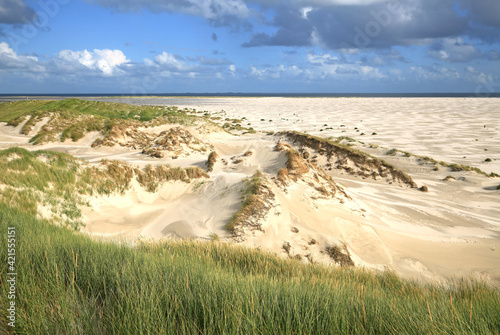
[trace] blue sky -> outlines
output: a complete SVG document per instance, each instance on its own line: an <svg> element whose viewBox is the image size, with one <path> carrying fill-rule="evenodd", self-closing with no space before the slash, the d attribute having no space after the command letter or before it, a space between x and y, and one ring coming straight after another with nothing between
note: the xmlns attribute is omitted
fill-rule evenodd
<svg viewBox="0 0 500 335"><path fill-rule="evenodd" d="M330 93L477 92L483 95L500 91L500 0L319 0L93 0L0 0L0 93L122 93L127 94L253 92Z"/></svg>

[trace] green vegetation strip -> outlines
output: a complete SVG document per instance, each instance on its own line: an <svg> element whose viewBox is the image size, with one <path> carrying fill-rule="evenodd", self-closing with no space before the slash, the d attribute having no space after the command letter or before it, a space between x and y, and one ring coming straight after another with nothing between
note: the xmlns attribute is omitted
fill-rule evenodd
<svg viewBox="0 0 500 335"><path fill-rule="evenodd" d="M439 165L450 168L454 172L466 171L471 172L475 172L483 175L487 177L500 177L500 175L493 172L489 174L482 170L476 167L474 167L452 163L447 163L443 161L438 162L438 161L430 157L417 155L394 148L387 151L386 155L392 156L396 156L398 153L402 153L406 157L415 157L423 164L433 164L437 170Z"/></svg>
<svg viewBox="0 0 500 335"><path fill-rule="evenodd" d="M358 269L335 269L314 265L305 265L295 260L283 260L266 253L218 243L204 243L189 241L178 243L143 244L136 248L94 241L88 237L54 225L0 203L0 249L7 250L7 227L15 227L17 240L16 251L17 280L16 285L16 330L7 325L7 293L10 285L4 280L0 281L0 331L21 334L293 334L492 334L500 332L500 295L497 290L474 281L458 281L448 288L428 285L422 286L400 279L391 273L377 274ZM7 264L6 253L2 253L2 264Z"/></svg>
<svg viewBox="0 0 500 335"><path fill-rule="evenodd" d="M245 184L245 188L243 192L243 202L241 208L233 216L229 222L226 226L227 229L234 234L237 227L243 224L246 219L257 213L262 210L262 199L258 198L259 191L264 182L264 178L261 172L257 171L251 178L248 178L243 181Z"/></svg>
<svg viewBox="0 0 500 335"><path fill-rule="evenodd" d="M32 131L34 126L45 118L49 118L48 123L29 141L34 144L41 144L46 142L70 139L76 141L92 131L98 131L105 135L109 133L114 127L141 126L151 126L163 124L173 124L192 125L198 118L179 110L175 107L153 106L140 106L118 103L113 103L75 99L67 99L58 101L40 101L34 100L0 103L0 122L6 122L12 126L17 126L26 121L21 129L22 133L27 135Z"/></svg>

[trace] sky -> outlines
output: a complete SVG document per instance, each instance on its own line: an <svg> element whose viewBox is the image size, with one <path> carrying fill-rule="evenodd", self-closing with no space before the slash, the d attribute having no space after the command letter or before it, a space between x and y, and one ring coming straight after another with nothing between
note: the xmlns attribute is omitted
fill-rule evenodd
<svg viewBox="0 0 500 335"><path fill-rule="evenodd" d="M167 0L0 0L0 94L114 93L129 94L182 93L430 93L473 92L483 96L500 91L500 0Z"/></svg>

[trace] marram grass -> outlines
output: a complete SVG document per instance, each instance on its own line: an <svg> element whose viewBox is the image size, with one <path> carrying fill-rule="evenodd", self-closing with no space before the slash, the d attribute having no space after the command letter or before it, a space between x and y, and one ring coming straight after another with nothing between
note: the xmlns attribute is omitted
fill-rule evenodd
<svg viewBox="0 0 500 335"><path fill-rule="evenodd" d="M473 280L454 281L450 286L424 285L402 280L392 273L377 274L359 269L339 269L305 264L292 260L284 260L270 254L221 243L186 241L182 242L142 243L135 248L96 241L84 235L36 218L0 203L0 245L3 276L6 272L7 227L15 227L17 236L16 257L17 272L16 325L14 329L7 325L6 315L8 286L3 277L0 285L0 333L37 334L492 334L500 333L500 296L498 290Z"/></svg>

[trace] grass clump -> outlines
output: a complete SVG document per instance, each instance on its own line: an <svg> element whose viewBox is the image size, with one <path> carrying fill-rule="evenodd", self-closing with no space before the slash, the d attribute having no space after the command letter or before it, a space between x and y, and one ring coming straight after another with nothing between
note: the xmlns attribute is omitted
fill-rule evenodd
<svg viewBox="0 0 500 335"><path fill-rule="evenodd" d="M469 172L475 172L479 174L481 174L487 177L500 177L499 175L495 173L491 173L489 174L476 167L466 166L468 165L453 164L449 164L442 162L439 164L447 167L451 169L451 171L456 172L466 171Z"/></svg>
<svg viewBox="0 0 500 335"><path fill-rule="evenodd" d="M386 152L386 155L393 156L395 156L398 152L399 150L394 148Z"/></svg>
<svg viewBox="0 0 500 335"><path fill-rule="evenodd" d="M338 264L343 267L352 266L354 266L354 262L352 260L349 252L345 244L341 247L337 245L330 246L326 248L326 253Z"/></svg>
<svg viewBox="0 0 500 335"><path fill-rule="evenodd" d="M252 127L245 127L243 126L239 123L234 123L234 119L233 122L229 123L227 123L227 122L222 125L222 128L226 130L227 132L231 133L231 131L243 132L241 133L243 134L254 134L258 132Z"/></svg>
<svg viewBox="0 0 500 335"><path fill-rule="evenodd" d="M288 171L288 174L296 175L296 176L304 174L308 172L309 168L301 157L300 153L294 150L290 150L286 151L287 158L286 167Z"/></svg>
<svg viewBox="0 0 500 335"><path fill-rule="evenodd" d="M326 155L330 161L334 157L337 161L337 169L343 169L348 173L361 176L366 178L369 177L379 176L385 178L390 178L395 181L398 181L413 188L417 188L416 184L409 175L383 160L356 149L348 145L344 145L327 139L306 134L294 131L279 133L286 136L294 142L302 146L311 148L317 150L320 155ZM358 169L354 169L346 163L350 160ZM371 171L369 174L367 169Z"/></svg>
<svg viewBox="0 0 500 335"><path fill-rule="evenodd" d="M214 151L213 151L209 154L208 159L206 165L207 166L206 171L208 172L212 172L217 159L219 159L219 155Z"/></svg>
<svg viewBox="0 0 500 335"><path fill-rule="evenodd" d="M239 228L250 225L254 226L255 229L259 229L261 223L258 221L263 218L267 213L268 208L265 203L268 196L274 197L269 188L265 187L264 182L265 178L261 172L257 171L253 176L244 180L245 188L243 192L243 202L239 211L235 213L226 226L226 227L234 236L239 235Z"/></svg>
<svg viewBox="0 0 500 335"><path fill-rule="evenodd" d="M456 281L447 287L434 285L421 285L400 279L392 273L375 273L350 267L330 268L317 265L306 265L290 259L284 260L270 254L217 242L202 243L193 241L156 243L144 243L135 248L100 242L49 223L0 203L0 235L7 236L7 227L16 227L16 265L17 269L16 328L8 326L7 314L9 285L6 280L0 281L0 329L4 332L24 334L297 334L495 334L500 330L500 296L498 290L473 280ZM1 238L0 249L7 250L7 238Z"/></svg>
<svg viewBox="0 0 500 335"><path fill-rule="evenodd" d="M142 186L149 192L156 192L161 184L164 182L173 181L180 181L189 183L192 179L209 178L209 177L204 170L198 167L191 167L185 168L177 167L173 168L166 165L156 165L158 166L147 165L144 172L142 171L137 171L137 180L141 186Z"/></svg>

